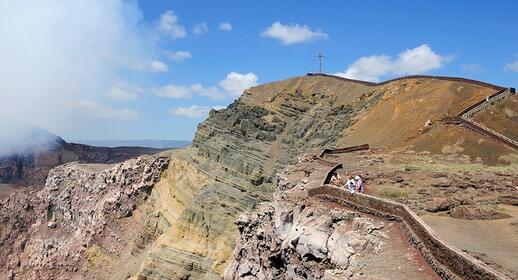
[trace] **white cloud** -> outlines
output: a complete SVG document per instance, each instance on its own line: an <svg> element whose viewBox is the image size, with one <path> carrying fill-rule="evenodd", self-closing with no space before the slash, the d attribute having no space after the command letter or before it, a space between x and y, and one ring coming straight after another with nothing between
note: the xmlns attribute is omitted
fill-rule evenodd
<svg viewBox="0 0 518 280"><path fill-rule="evenodd" d="M220 22L219 28L220 30L225 31L232 31L233 27L229 22L222 22L221 24Z"/></svg>
<svg viewBox="0 0 518 280"><path fill-rule="evenodd" d="M169 68L168 69L168 65L161 61L157 60L154 60L150 62L150 71L154 73L163 73L168 72Z"/></svg>
<svg viewBox="0 0 518 280"><path fill-rule="evenodd" d="M203 22L202 23L198 23L193 29L193 33L198 35L206 33L209 31L207 24L208 23Z"/></svg>
<svg viewBox="0 0 518 280"><path fill-rule="evenodd" d="M157 29L163 33L167 35L174 40L174 39L181 38L187 36L185 28L179 23L179 19L173 10L168 10L161 14L158 24Z"/></svg>
<svg viewBox="0 0 518 280"><path fill-rule="evenodd" d="M183 86L172 85L169 85L159 88L152 89L151 92L158 96L164 97L168 97L178 99L188 99L192 97L192 91L191 87Z"/></svg>
<svg viewBox="0 0 518 280"><path fill-rule="evenodd" d="M123 109L117 110L106 106L101 104L94 101L83 99L73 104L74 109L77 116L85 119L105 119L126 120L135 119L139 117L139 115L136 111L128 109Z"/></svg>
<svg viewBox="0 0 518 280"><path fill-rule="evenodd" d="M177 62L181 62L192 57L192 54L188 51L166 51L165 54L166 57Z"/></svg>
<svg viewBox="0 0 518 280"><path fill-rule="evenodd" d="M133 100L137 98L138 96L136 92L134 92L123 89L116 87L112 87L107 93L108 97L118 100Z"/></svg>
<svg viewBox="0 0 518 280"><path fill-rule="evenodd" d="M236 72L230 72L224 79L219 82L219 86L229 93L234 96L240 96L244 90L253 86L257 85L258 78L255 74L250 72L245 74L241 74Z"/></svg>
<svg viewBox="0 0 518 280"><path fill-rule="evenodd" d="M438 69L442 67L451 60L451 57L436 54L428 45L424 44L413 49L406 50L400 53L397 58L394 59L386 55L376 55L360 58L353 63L343 72L335 73L335 75L341 76L346 78L363 80L376 82L380 80L380 77L388 75L407 75L424 73L433 70Z"/></svg>
<svg viewBox="0 0 518 280"><path fill-rule="evenodd" d="M225 108L221 106L206 107L208 106L202 106L192 105L194 106L186 107L178 107L170 109L170 113L173 115L181 117L194 118L200 118L208 116L209 111L212 109L219 110Z"/></svg>
<svg viewBox="0 0 518 280"><path fill-rule="evenodd" d="M414 74L423 73L432 70L440 68L446 63L452 59L448 57L436 54L428 45L424 44L415 48L407 50L399 54L397 59L394 65L394 73L399 74Z"/></svg>
<svg viewBox="0 0 518 280"><path fill-rule="evenodd" d="M231 72L222 80L218 84L220 88L216 87L217 86L205 87L200 84L194 84L186 86L184 85L169 85L159 88L152 89L151 92L157 96L174 98L177 99L190 99L193 95L197 95L207 97L211 100L220 100L225 98L225 93L229 95L233 98L241 95L245 89L257 85L258 78L255 74L250 72L245 74L235 72Z"/></svg>
<svg viewBox="0 0 518 280"><path fill-rule="evenodd" d="M509 70L514 72L518 72L518 61L513 61L515 62L508 63L505 67L506 70Z"/></svg>
<svg viewBox="0 0 518 280"><path fill-rule="evenodd" d="M190 99L195 94L202 96L207 97L212 100L220 100L226 97L224 95L217 87L204 87L199 84L194 84L189 86L179 85L167 85L163 87L159 88L152 89L151 92L158 96L171 98L178 99Z"/></svg>
<svg viewBox="0 0 518 280"><path fill-rule="evenodd" d="M122 78L120 73L127 73L136 69L147 69L149 63L156 55L155 50L158 49L153 40L147 40L150 30L146 29L137 1L111 0L78 0L76 1L0 1L0 119L8 118L22 121L46 128L66 138L71 137L89 130L77 125L74 103L81 99L94 100L101 100L106 97L107 90Z"/></svg>
<svg viewBox="0 0 518 280"><path fill-rule="evenodd" d="M120 81L118 82L113 84L107 92L106 95L110 98L116 100L133 100L138 98L138 95L144 93L145 91L144 89L138 86L132 84L126 81Z"/></svg>
<svg viewBox="0 0 518 280"><path fill-rule="evenodd" d="M376 55L368 57L362 57L356 61L343 73L337 73L334 75L342 76L347 78L354 79L369 81L378 81L379 77L391 72L393 68L391 58L385 55Z"/></svg>
<svg viewBox="0 0 518 280"><path fill-rule="evenodd" d="M329 35L325 33L318 29L316 30L311 30L308 26L304 25L301 26L297 24L288 25L284 25L278 21L270 26L260 34L264 37L269 37L274 38L278 40L284 45L289 45L298 43L302 43L316 40L321 39L327 39Z"/></svg>
<svg viewBox="0 0 518 280"><path fill-rule="evenodd" d="M207 97L212 100L219 100L225 98L224 94L222 94L218 88L214 86L206 88L199 84L195 84L190 86L190 87L194 93L198 94L198 95Z"/></svg>

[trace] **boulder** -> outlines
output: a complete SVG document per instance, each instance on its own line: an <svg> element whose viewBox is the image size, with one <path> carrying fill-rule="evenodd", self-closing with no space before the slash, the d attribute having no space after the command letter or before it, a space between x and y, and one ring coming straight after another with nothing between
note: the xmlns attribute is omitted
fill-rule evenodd
<svg viewBox="0 0 518 280"><path fill-rule="evenodd" d="M329 251L328 256L332 263L336 264L339 268L343 269L347 269L350 263L350 257L356 253L354 249L350 244L353 240L359 237L359 235L357 235L352 231L350 231L350 225L344 224L338 226L329 237L327 246Z"/></svg>
<svg viewBox="0 0 518 280"><path fill-rule="evenodd" d="M504 195L500 196L498 200L501 203L516 206L518 206L518 194L513 194L515 195Z"/></svg>
<svg viewBox="0 0 518 280"><path fill-rule="evenodd" d="M451 217L461 219L473 220L477 219L484 220L490 220L508 218L512 216L504 213L487 206L473 205L462 205L456 207L449 213Z"/></svg>
<svg viewBox="0 0 518 280"><path fill-rule="evenodd" d="M433 198L426 203L424 207L425 210L432 213L450 210L454 207L459 205L460 203L456 200L446 198L442 197L437 197L439 198Z"/></svg>
<svg viewBox="0 0 518 280"><path fill-rule="evenodd" d="M321 231L317 229L309 229L300 235L298 242L295 249L301 256L319 259L323 259L327 257L327 253L328 251L327 246L327 242L329 235L325 232Z"/></svg>

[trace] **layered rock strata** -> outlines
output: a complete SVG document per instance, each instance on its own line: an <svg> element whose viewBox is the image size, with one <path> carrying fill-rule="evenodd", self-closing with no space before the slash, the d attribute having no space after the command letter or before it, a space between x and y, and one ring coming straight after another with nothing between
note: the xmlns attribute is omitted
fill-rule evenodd
<svg viewBox="0 0 518 280"><path fill-rule="evenodd" d="M89 263L99 250L112 254L117 254L124 250L125 242L121 237L125 235L117 226L121 221L130 217L136 208L145 201L155 183L159 181L162 172L167 166L169 158L144 156L114 166L69 164L52 169L44 188L37 192L13 194L2 201L0 212L2 221L0 239L2 243L2 251L1 265L5 279L77 279L89 274Z"/></svg>

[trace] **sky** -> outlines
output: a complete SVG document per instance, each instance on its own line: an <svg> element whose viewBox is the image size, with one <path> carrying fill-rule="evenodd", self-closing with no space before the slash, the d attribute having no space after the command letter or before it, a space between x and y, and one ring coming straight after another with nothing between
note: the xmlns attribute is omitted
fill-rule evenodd
<svg viewBox="0 0 518 280"><path fill-rule="evenodd" d="M237 99L244 89L260 84L318 71L318 52L324 55L323 72L361 80L380 81L404 75L421 74L467 77L506 86L518 86L518 24L516 17L518 2L514 1L293 1L191 1L56 0L0 0L0 119L21 121L45 128L69 141L104 139L166 139L189 140L194 136L196 126L206 118L210 109L222 109Z"/></svg>

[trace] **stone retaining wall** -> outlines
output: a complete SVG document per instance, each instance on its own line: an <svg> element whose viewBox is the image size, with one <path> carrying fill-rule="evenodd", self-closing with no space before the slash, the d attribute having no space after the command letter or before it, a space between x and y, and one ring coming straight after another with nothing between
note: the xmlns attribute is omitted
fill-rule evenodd
<svg viewBox="0 0 518 280"><path fill-rule="evenodd" d="M328 200L334 201L359 211L375 215L390 220L398 221L403 223L407 237L414 246L419 249L430 265L442 279L471 279L483 280L510 279L501 273L493 269L484 263L457 249L447 244L442 240L425 224L423 220L414 213L406 206L402 204L371 196L357 193L352 194L344 189L328 185L324 185L319 187L315 187L308 190L308 195L314 197L322 197Z"/></svg>
<svg viewBox="0 0 518 280"><path fill-rule="evenodd" d="M352 152L365 150L369 150L369 146L368 144L365 144L361 145L355 146L340 148L325 148L318 157L322 158L327 154L333 154L348 153Z"/></svg>

